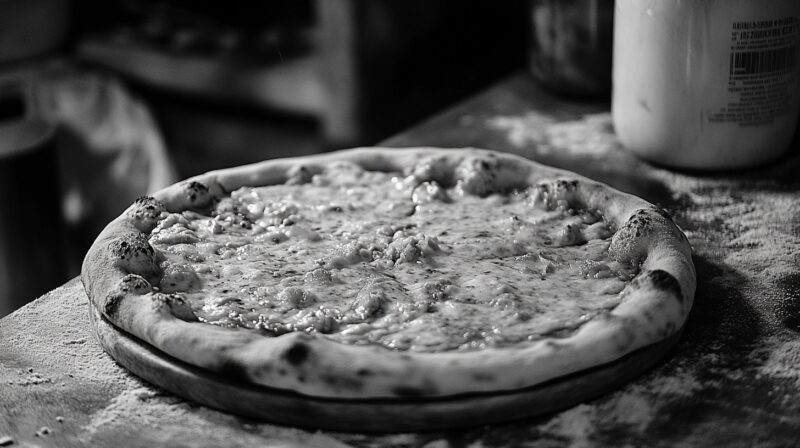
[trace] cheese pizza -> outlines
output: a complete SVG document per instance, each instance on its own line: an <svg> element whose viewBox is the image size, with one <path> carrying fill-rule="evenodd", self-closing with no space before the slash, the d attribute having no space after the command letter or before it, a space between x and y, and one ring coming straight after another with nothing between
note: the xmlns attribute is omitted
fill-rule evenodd
<svg viewBox="0 0 800 448"><path fill-rule="evenodd" d="M520 390L611 363L635 351L675 336L686 321L694 296L695 274L687 239L664 210L637 198L575 174L547 167L517 156L476 149L362 148L299 158L280 159L206 173L139 199L102 231L85 258L81 277L93 307L116 328L172 358L233 381L327 399L422 399Z"/></svg>

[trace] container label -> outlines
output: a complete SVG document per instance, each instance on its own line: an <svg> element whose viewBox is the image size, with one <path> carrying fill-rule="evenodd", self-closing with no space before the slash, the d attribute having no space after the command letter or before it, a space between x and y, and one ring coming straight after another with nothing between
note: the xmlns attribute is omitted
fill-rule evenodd
<svg viewBox="0 0 800 448"><path fill-rule="evenodd" d="M710 122L733 122L743 126L756 126L773 122L775 118L789 113L792 107L793 95L797 82L798 52L800 37L800 19L796 17L785 17L780 19L736 22L732 23L729 64L728 91L732 100L709 117Z"/></svg>

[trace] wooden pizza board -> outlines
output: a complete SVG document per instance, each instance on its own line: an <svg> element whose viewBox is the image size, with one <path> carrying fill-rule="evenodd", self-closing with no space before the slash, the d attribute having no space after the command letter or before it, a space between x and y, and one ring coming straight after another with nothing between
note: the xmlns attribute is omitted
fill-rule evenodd
<svg viewBox="0 0 800 448"><path fill-rule="evenodd" d="M491 393L466 394L432 398L398 399L337 399L309 396L286 390L233 382L218 374L188 364L163 353L135 337L120 330L100 315L94 307L90 306L90 318L101 346L120 364L136 375L151 383L186 399L214 408L254 419L295 426L342 431L373 432L417 431L488 424L553 412L588 400L615 389L635 378L662 358L678 339L680 332L667 339L634 352L614 362L572 374L529 388Z"/></svg>

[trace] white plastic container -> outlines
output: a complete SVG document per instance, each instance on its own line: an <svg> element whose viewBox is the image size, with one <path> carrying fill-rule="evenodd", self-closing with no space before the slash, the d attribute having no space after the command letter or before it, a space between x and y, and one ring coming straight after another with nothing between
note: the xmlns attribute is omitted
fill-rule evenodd
<svg viewBox="0 0 800 448"><path fill-rule="evenodd" d="M695 169L738 169L769 162L783 154L791 141L797 122L800 103L800 0L616 0L614 34L612 112L616 133L626 147L647 160L672 167Z"/></svg>

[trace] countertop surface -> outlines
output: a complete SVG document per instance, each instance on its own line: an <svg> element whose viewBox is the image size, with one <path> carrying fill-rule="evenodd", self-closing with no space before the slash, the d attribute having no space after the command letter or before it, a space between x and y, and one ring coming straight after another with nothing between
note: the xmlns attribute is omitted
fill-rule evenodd
<svg viewBox="0 0 800 448"><path fill-rule="evenodd" d="M113 446L122 447L187 446L429 447L672 446L800 446L800 155L796 149L775 164L745 172L720 174L680 173L648 165L621 147L614 135L607 103L588 104L561 100L539 89L525 73L518 73L423 123L385 141L383 146L411 146L480 147L517 153L544 163L569 169L640 196L668 210L684 230L693 246L698 282L695 304L681 340L663 361L631 383L597 399L557 413L505 424L425 433L381 434L334 433L285 427L253 421L193 404L150 386L125 371L100 349L88 321L88 300L77 278L0 320L0 446Z"/></svg>

